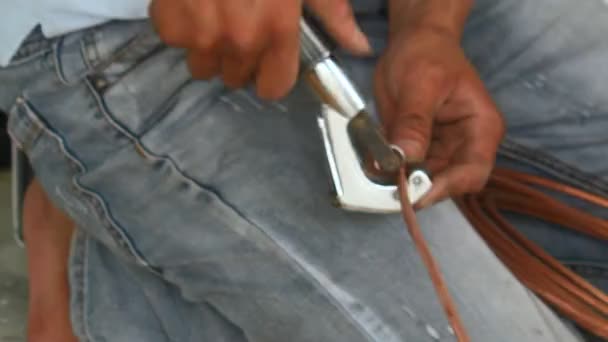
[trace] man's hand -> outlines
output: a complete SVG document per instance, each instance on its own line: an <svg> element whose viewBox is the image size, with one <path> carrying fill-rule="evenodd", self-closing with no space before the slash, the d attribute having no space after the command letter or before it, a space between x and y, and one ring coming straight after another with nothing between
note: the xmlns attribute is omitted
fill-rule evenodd
<svg viewBox="0 0 608 342"><path fill-rule="evenodd" d="M255 82L258 95L264 98L275 99L284 96L293 86L297 77L299 66L299 23L302 7L302 0L153 0L150 6L150 15L157 31L163 41L169 45L184 48L188 51L188 63L194 78L206 79L221 76L225 84L234 88L242 87L251 81ZM307 0L305 2L339 44L354 53L363 54L370 51L369 43L357 26L348 0Z"/></svg>
<svg viewBox="0 0 608 342"><path fill-rule="evenodd" d="M403 149L409 162L424 162L434 175L434 187L416 206L423 208L449 196L479 191L485 184L493 167L498 146L503 136L504 126L501 116L472 65L467 60L460 46L459 34L439 25L427 25L421 21L412 21L410 25L393 26L388 48L378 64L375 76L375 91L380 112L391 142Z"/></svg>

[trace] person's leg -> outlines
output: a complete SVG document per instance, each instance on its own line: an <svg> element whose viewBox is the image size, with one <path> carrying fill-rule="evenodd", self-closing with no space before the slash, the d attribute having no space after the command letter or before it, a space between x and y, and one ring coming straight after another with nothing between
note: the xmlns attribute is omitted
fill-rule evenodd
<svg viewBox="0 0 608 342"><path fill-rule="evenodd" d="M74 324L74 330L81 342L109 341L114 342L197 342L202 341L225 342L248 342L241 329L204 301L195 303L184 301L178 288L172 285L148 270L118 257L98 241L88 236L84 230L80 229L76 232L74 247L70 261L70 267L72 299L72 320Z"/></svg>
<svg viewBox="0 0 608 342"><path fill-rule="evenodd" d="M597 0L580 1L558 0L527 1L523 0L478 0L465 34L464 46L472 61L477 67L505 116L508 128L507 138L502 147L499 164L555 178L604 196L608 195L608 99L605 95L608 84L608 7L605 1ZM555 256L604 290L608 292L608 242L598 240L542 222L512 216L517 227ZM608 212L582 205L599 216L608 218ZM574 206L582 204L570 201Z"/></svg>
<svg viewBox="0 0 608 342"><path fill-rule="evenodd" d="M39 183L35 179L28 188L25 198L23 217L24 233L28 264L29 290L29 302L27 332L28 341L35 342L60 342L77 341L71 329L69 309L68 259L71 237L73 230L73 222L50 202Z"/></svg>
<svg viewBox="0 0 608 342"><path fill-rule="evenodd" d="M15 140L26 150L49 196L74 218L88 239L78 241L73 258L85 265L72 271L74 323L80 339L101 340L118 336L124 331L99 324L104 317L113 316L128 292L106 291L120 277L130 277L139 272L177 292L179 301L209 308L241 330L249 341L391 341L454 340L428 277L398 215L368 215L344 212L330 205L322 144L315 123L320 104L301 85L281 103L263 103L254 98L251 91L229 91L219 82L195 82L190 79L182 52L161 46L145 23L121 23L67 36L41 64L48 69L27 86L11 112L10 129ZM421 223L448 280L473 341L570 341L576 338L505 270L449 201L420 214ZM370 85L373 62L347 59L346 64L366 90ZM158 314L164 332L149 338L159 340L174 330L171 321ZM177 308L162 302L156 312L173 312ZM85 247L89 240L103 247L106 252ZM378 38L386 35L383 23L376 25ZM111 266L137 265L132 272Z"/></svg>

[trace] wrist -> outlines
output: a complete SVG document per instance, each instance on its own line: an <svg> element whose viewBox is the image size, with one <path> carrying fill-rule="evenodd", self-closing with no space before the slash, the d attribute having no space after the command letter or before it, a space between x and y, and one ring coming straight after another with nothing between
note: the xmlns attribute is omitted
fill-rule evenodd
<svg viewBox="0 0 608 342"><path fill-rule="evenodd" d="M389 0L390 22L390 31L392 35L404 29L408 30L417 29L427 29L451 36L459 40L462 36L467 18L471 10L473 4L473 0Z"/></svg>

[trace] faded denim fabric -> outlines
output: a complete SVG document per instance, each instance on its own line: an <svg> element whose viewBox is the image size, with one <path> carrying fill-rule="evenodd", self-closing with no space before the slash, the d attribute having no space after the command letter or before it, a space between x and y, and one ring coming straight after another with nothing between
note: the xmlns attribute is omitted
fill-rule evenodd
<svg viewBox="0 0 608 342"><path fill-rule="evenodd" d="M218 81L203 82L190 79L182 51L163 46L146 21L112 23L49 40L34 32L8 68L0 69L0 108L10 108L9 129L14 141L25 150L47 192L81 227L74 241L71 259L72 319L81 341L454 341L425 269L398 215L366 215L345 212L330 206L323 150L314 119L320 105L301 83L288 97L276 103L257 100L250 89L230 91ZM510 125L500 162L565 179L603 194L608 193L607 100L603 95L608 77L608 7L599 0L575 3L565 0L478 0L464 39L464 47L497 100ZM419 213L420 222L450 286L473 341L577 341L581 339L517 281L494 256L450 201ZM537 229L526 221L523 229L559 257L593 273L593 281L605 282L608 262L606 245L547 225ZM371 82L374 60L341 57L373 106ZM360 19L377 52L385 46L386 24L384 17L365 15Z"/></svg>

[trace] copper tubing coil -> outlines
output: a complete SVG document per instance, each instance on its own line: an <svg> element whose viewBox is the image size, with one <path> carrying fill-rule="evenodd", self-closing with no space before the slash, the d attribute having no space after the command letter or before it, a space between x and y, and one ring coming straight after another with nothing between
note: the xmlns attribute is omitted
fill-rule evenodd
<svg viewBox="0 0 608 342"><path fill-rule="evenodd" d="M484 240L498 257L522 283L559 312L576 323L582 328L599 337L608 339L608 296L559 262L540 247L523 236L501 214L501 210L526 215L554 223L604 241L608 239L608 220L591 215L579 209L569 206L542 192L539 188L565 194L585 201L599 207L608 208L608 199L562 184L540 177L503 169L496 169L490 178L487 187L479 194L465 196L456 200L461 210Z"/></svg>

